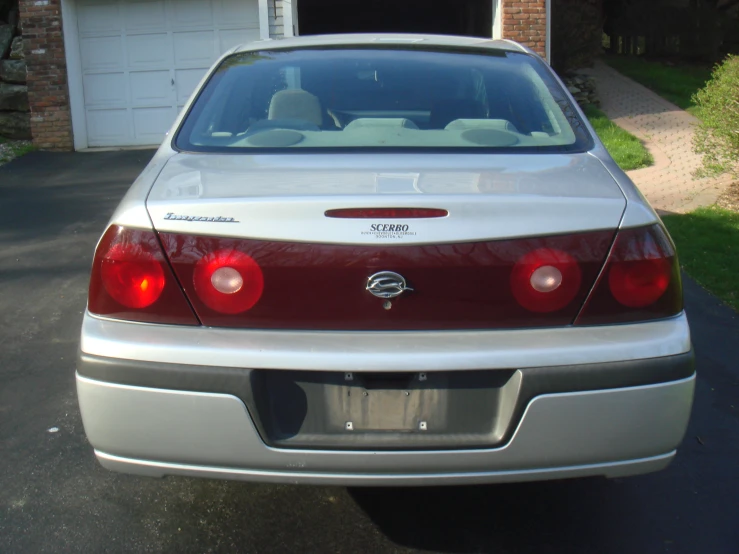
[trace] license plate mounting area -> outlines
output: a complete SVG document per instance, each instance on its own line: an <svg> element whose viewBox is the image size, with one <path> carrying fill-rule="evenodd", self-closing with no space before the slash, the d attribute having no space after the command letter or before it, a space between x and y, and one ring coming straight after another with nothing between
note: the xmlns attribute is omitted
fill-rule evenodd
<svg viewBox="0 0 739 554"><path fill-rule="evenodd" d="M339 450L389 450L467 448L481 448L499 444L509 426L520 387L520 371L504 370L401 372L344 372L252 370L247 406L261 436L270 447Z"/></svg>

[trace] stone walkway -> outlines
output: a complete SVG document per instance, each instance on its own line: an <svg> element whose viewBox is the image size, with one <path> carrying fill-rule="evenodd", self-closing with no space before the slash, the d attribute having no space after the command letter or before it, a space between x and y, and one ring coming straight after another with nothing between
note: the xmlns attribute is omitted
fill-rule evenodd
<svg viewBox="0 0 739 554"><path fill-rule="evenodd" d="M697 179L692 176L701 165L701 157L694 153L692 148L693 128L700 122L697 118L667 101L645 87L624 76L599 60L588 73L596 78L603 111L618 125L641 139L654 157L655 164L648 168L627 172L655 209L668 212L686 212L701 206L713 204L733 179L728 176Z"/></svg>

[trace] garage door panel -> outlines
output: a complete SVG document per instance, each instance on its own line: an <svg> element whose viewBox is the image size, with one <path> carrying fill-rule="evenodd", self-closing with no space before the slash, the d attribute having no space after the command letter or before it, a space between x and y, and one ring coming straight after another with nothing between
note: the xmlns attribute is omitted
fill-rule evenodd
<svg viewBox="0 0 739 554"><path fill-rule="evenodd" d="M90 146L111 146L132 143L132 137L129 132L129 117L128 110L124 109L116 110L90 110L87 114L87 125L88 141Z"/></svg>
<svg viewBox="0 0 739 554"><path fill-rule="evenodd" d="M220 55L237 45L260 40L258 0L73 0L76 6L85 114L89 146L153 145L159 143L207 70Z"/></svg>
<svg viewBox="0 0 739 554"><path fill-rule="evenodd" d="M259 29L259 23L258 3L241 0L213 0L214 16L216 24L223 26L234 26Z"/></svg>
<svg viewBox="0 0 739 554"><path fill-rule="evenodd" d="M127 36L126 45L128 57L128 66L133 69L156 68L167 68L172 66L173 60L173 54L171 40L169 34L166 33L150 34Z"/></svg>
<svg viewBox="0 0 739 554"><path fill-rule="evenodd" d="M120 36L110 36L108 37L89 37L80 39L81 59L82 67L87 71L107 71L119 69L123 69L124 65L122 45L122 41Z"/></svg>
<svg viewBox="0 0 739 554"><path fill-rule="evenodd" d="M222 54L234 47L239 45L260 40L259 28L255 29L247 29L225 30L220 30L220 54Z"/></svg>
<svg viewBox="0 0 739 554"><path fill-rule="evenodd" d="M157 29L166 28L167 18L166 8L164 0L128 0L124 8L127 33Z"/></svg>
<svg viewBox="0 0 739 554"><path fill-rule="evenodd" d="M79 5L78 26L80 34L108 32L121 32L121 19L118 4L107 0L81 0Z"/></svg>
<svg viewBox="0 0 739 554"><path fill-rule="evenodd" d="M207 70L203 69L190 69L186 70L177 70L175 73L176 93L176 97L178 105L184 105L187 101L197 85L203 77Z"/></svg>
<svg viewBox="0 0 739 554"><path fill-rule="evenodd" d="M171 73L167 70L157 71L131 72L129 77L131 89L131 102L133 106L155 106L160 107L164 106L171 107L174 102L174 97Z"/></svg>
<svg viewBox="0 0 739 554"><path fill-rule="evenodd" d="M196 0L175 0L173 4L173 14L172 23L174 28L183 27L191 27L195 26L200 27L206 26L211 27L213 23L212 5L210 1Z"/></svg>
<svg viewBox="0 0 739 554"><path fill-rule="evenodd" d="M214 43L215 31L182 31L173 33L174 44L175 60L176 67L208 67L215 61L216 55Z"/></svg>
<svg viewBox="0 0 739 554"><path fill-rule="evenodd" d="M86 105L93 107L124 107L128 104L127 89L127 79L125 73L95 74L83 75L83 88Z"/></svg>
<svg viewBox="0 0 739 554"><path fill-rule="evenodd" d="M137 108L133 109L134 139L137 144L155 144L161 142L164 138L167 131L171 125L177 114L176 109L170 105L169 107L151 108Z"/></svg>

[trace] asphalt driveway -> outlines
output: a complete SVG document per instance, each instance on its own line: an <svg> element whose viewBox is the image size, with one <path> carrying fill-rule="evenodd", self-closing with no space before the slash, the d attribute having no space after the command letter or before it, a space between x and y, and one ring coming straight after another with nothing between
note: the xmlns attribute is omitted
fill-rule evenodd
<svg viewBox="0 0 739 554"><path fill-rule="evenodd" d="M612 481L600 479L483 487L419 489L356 489L262 485L177 478L154 480L109 473L98 466L84 436L74 391L74 368L79 328L85 304L88 269L97 240L119 198L151 156L148 150L89 154L33 153L0 168L0 552L101 552L105 551L166 552L400 552L415 551L466 552L739 553L739 316L687 279L686 300L693 331L699 371L695 410L684 445L675 463L663 473Z"/></svg>

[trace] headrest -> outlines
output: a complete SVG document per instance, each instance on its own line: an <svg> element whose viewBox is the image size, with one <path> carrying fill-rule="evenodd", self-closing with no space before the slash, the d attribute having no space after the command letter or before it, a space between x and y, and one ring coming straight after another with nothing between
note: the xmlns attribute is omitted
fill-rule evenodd
<svg viewBox="0 0 739 554"><path fill-rule="evenodd" d="M458 119L449 123L445 128L448 130L483 129L489 129L509 131L518 133L517 128L509 121L502 119Z"/></svg>
<svg viewBox="0 0 739 554"><path fill-rule="evenodd" d="M345 128L345 130L354 130L364 128L397 128L418 129L417 125L412 121L406 118L359 118L349 123Z"/></svg>
<svg viewBox="0 0 739 554"><path fill-rule="evenodd" d="M320 127L323 123L323 119L320 102L318 98L309 92L299 89L290 89L280 91L274 94L270 102L268 115L268 119L295 119L307 121Z"/></svg>

